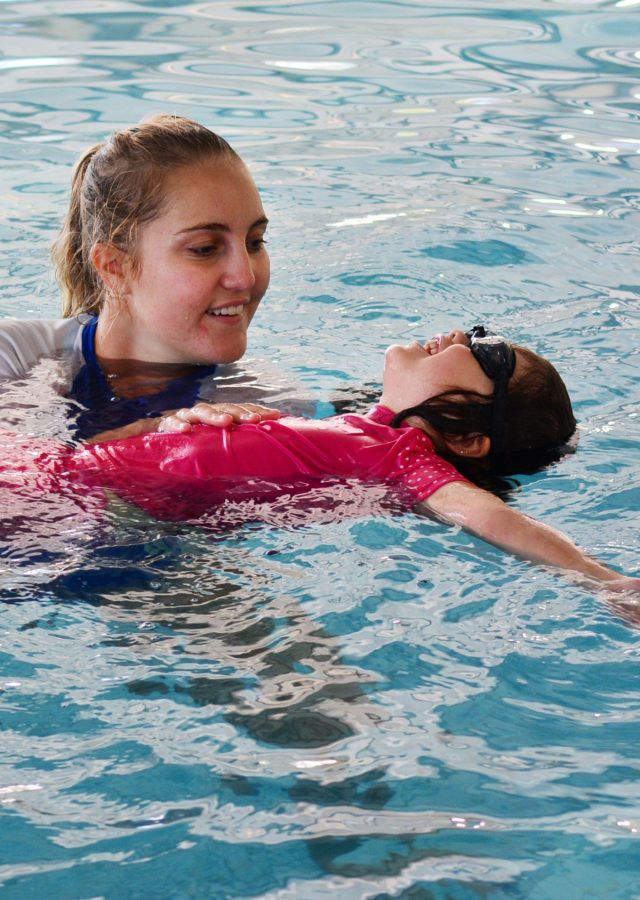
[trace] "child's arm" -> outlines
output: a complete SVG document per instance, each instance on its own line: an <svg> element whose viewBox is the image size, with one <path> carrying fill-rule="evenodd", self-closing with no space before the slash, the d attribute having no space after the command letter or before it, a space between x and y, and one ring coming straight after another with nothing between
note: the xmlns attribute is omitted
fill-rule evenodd
<svg viewBox="0 0 640 900"><path fill-rule="evenodd" d="M491 493L465 482L452 482L440 488L418 506L428 510L448 522L456 524L503 549L530 561L575 571L601 583L611 590L640 591L640 579L622 575L588 556L567 537L560 532L508 506Z"/></svg>

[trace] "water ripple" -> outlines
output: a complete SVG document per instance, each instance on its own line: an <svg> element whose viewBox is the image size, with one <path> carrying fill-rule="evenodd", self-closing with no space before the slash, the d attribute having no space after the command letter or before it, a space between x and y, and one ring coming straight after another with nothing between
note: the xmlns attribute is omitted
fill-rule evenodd
<svg viewBox="0 0 640 900"><path fill-rule="evenodd" d="M33 492L5 507L1 532L3 762L0 806L12 829L12 858L0 864L3 898L52 893L149 895L162 883L170 896L260 896L272 898L428 895L556 896L558 889L625 900L638 878L637 702L640 672L637 633L620 610L582 588L502 554L464 534L382 504L383 489L335 485L268 503L238 502L188 525L155 522L120 502L94 518ZM321 410L367 407L377 396L385 345L481 319L557 360L581 418L579 451L556 467L523 479L512 504L569 531L581 545L625 569L637 567L638 289L633 279L639 246L638 3L481 1L474 5L334 0L196 3L35 1L0 7L0 154L4 176L0 311L19 316L53 315L59 306L45 254L63 212L71 165L85 147L121 125L158 110L194 115L232 140L254 170L271 220L272 288L252 327L252 354L268 357L287 379L287 396L311 395ZM0 397L3 420L14 427L66 437L69 411L52 387L59 375L45 366ZM47 412L30 401L35 389Z"/></svg>

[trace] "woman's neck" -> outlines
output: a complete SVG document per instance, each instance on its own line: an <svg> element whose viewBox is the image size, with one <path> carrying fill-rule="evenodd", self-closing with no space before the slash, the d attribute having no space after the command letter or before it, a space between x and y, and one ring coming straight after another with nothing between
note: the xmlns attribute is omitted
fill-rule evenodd
<svg viewBox="0 0 640 900"><path fill-rule="evenodd" d="M114 395L128 399L156 394L165 390L170 382L178 378L189 376L200 370L200 366L184 363L158 362L144 358L133 337L134 329L125 310L111 311L106 304L99 316L95 334L95 357Z"/></svg>
<svg viewBox="0 0 640 900"><path fill-rule="evenodd" d="M202 367L185 364L156 363L132 359L115 359L102 356L96 353L96 358L113 394L126 399L157 394L166 389L171 381L194 374L199 371Z"/></svg>

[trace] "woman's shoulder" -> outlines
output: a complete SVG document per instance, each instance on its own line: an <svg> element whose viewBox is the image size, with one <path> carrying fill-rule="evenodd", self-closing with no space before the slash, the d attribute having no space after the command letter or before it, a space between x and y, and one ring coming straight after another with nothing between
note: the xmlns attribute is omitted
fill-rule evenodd
<svg viewBox="0 0 640 900"><path fill-rule="evenodd" d="M76 351L80 347L82 330L89 321L87 316L62 319L26 319L8 318L0 320L0 378L19 377L27 372L43 358L55 357Z"/></svg>

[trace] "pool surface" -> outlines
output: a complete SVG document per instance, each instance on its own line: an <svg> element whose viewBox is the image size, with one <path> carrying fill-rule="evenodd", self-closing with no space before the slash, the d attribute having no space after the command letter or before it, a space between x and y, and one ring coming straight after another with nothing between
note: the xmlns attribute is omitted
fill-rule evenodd
<svg viewBox="0 0 640 900"><path fill-rule="evenodd" d="M0 887L2 898L233 898L377 900L632 898L640 893L640 630L585 586L512 558L460 531L380 505L378 488L280 502L261 516L242 505L191 526L157 522L121 502L100 519L51 504L3 509L0 530ZM571 534L578 543L624 572L638 568L640 337L638 211L640 196L640 0L476 0L472 2L156 2L36 0L0 5L0 153L2 188L0 316L57 316L48 250L64 211L72 164L89 144L153 111L174 112L199 119L228 138L252 167L271 221L272 286L252 326L246 373L269 366L320 416L331 413L333 399L356 409L378 384L386 344L482 321L555 361L568 385L580 423L579 451L550 470L520 479L510 502ZM67 412L44 367L0 396L0 424L35 433L62 433Z"/></svg>

